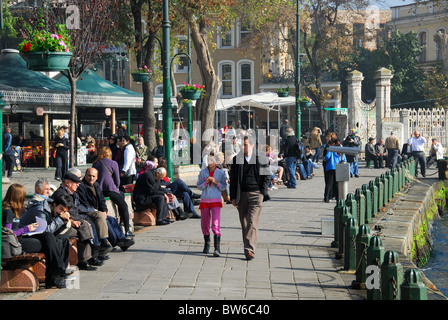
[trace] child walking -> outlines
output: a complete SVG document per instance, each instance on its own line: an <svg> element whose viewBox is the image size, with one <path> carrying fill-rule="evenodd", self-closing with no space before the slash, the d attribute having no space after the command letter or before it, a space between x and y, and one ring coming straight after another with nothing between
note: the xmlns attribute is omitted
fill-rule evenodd
<svg viewBox="0 0 448 320"><path fill-rule="evenodd" d="M202 169L198 177L197 186L202 192L201 200L199 208L201 211L201 227L205 242L203 252L205 254L209 253L210 245L210 226L211 224L211 229L214 235L214 256L220 256L220 242L221 238L220 227L220 213L222 205L221 196L221 192L226 189L226 177L223 171L216 167L216 158L212 156L208 158L208 165L206 168Z"/></svg>

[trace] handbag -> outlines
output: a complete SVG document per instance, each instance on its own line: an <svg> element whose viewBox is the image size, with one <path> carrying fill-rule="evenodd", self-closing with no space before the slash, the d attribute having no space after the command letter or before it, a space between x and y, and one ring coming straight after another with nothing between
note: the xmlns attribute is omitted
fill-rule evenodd
<svg viewBox="0 0 448 320"><path fill-rule="evenodd" d="M2 227L1 244L1 259L8 259L15 256L22 254L22 246L17 237L12 230L4 227Z"/></svg>

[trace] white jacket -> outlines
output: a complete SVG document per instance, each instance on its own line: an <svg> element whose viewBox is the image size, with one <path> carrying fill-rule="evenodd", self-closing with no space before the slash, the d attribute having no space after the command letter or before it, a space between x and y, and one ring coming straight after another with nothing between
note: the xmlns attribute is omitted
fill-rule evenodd
<svg viewBox="0 0 448 320"><path fill-rule="evenodd" d="M123 167L121 171L126 173L128 175L136 175L135 161L136 155L135 150L132 144L129 143L125 148L124 151L123 156L124 158Z"/></svg>
<svg viewBox="0 0 448 320"><path fill-rule="evenodd" d="M436 156L436 160L444 159L443 158L443 149L442 145L438 142L434 145L431 145L430 154L431 155L435 154Z"/></svg>

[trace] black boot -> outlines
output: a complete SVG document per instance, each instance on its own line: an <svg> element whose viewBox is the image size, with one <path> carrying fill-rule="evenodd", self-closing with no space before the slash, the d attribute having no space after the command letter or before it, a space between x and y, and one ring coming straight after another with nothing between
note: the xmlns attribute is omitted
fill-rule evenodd
<svg viewBox="0 0 448 320"><path fill-rule="evenodd" d="M221 253L220 250L220 244L221 236L219 235L214 235L214 248L215 246L214 255L215 257L219 257Z"/></svg>
<svg viewBox="0 0 448 320"><path fill-rule="evenodd" d="M204 235L204 245L203 252L204 254L208 254L209 253L210 245L210 235Z"/></svg>
<svg viewBox="0 0 448 320"><path fill-rule="evenodd" d="M193 215L185 212L184 212L182 208L180 207L177 208L177 209L179 213L179 216L180 220L184 220L189 218Z"/></svg>

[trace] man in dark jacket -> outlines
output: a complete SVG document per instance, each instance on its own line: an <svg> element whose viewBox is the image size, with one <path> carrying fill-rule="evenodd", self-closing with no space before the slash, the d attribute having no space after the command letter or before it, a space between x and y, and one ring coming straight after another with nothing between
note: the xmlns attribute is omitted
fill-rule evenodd
<svg viewBox="0 0 448 320"><path fill-rule="evenodd" d="M7 172L7 178L11 178L14 166L14 152L11 145L12 143L11 127L7 126L3 135L3 166L2 171L3 169L3 175L4 177L6 170Z"/></svg>
<svg viewBox="0 0 448 320"><path fill-rule="evenodd" d="M161 184L156 177L154 169L150 169L139 175L134 187L133 194L133 200L138 210L143 210L148 208L153 203L156 207L156 225L166 225L170 223L167 219L169 209L167 204L174 196L173 194L169 193L161 187Z"/></svg>
<svg viewBox="0 0 448 320"><path fill-rule="evenodd" d="M258 228L261 211L262 202L269 199L268 190L270 179L269 161L263 161L253 152L254 144L247 135L244 139L244 145L243 152L239 153L234 157L230 172L230 199L233 205L238 209L240 221L242 228L244 250L247 260L252 260L256 249Z"/></svg>
<svg viewBox="0 0 448 320"><path fill-rule="evenodd" d="M108 210L105 199L102 191L98 183L96 182L98 177L98 171L94 168L90 168L86 170L85 175L76 192L79 196L80 204L90 212L96 211L105 216L108 232L108 237L101 239L100 250L100 255L103 255L110 251L109 248L109 241L112 247L119 246L124 252L135 243L133 239L127 239L117 221L114 217L107 215Z"/></svg>
<svg viewBox="0 0 448 320"><path fill-rule="evenodd" d="M298 142L299 142L292 128L288 128L286 131L286 136L287 136L283 151L285 160L286 166L288 170L288 174L289 178L288 179L287 188L296 188L297 184L295 176L297 165L297 160L301 158L297 156L300 151Z"/></svg>

